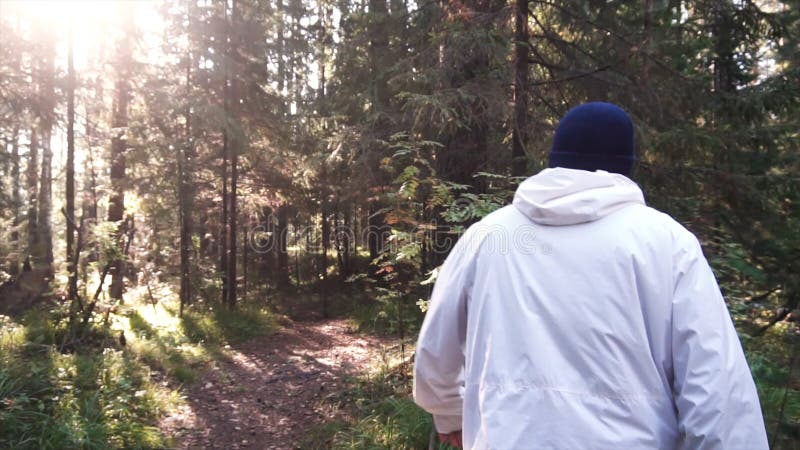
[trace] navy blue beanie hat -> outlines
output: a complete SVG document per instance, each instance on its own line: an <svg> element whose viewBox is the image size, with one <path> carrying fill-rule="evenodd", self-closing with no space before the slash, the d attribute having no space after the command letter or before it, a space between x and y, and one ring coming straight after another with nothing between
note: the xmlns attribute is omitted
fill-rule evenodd
<svg viewBox="0 0 800 450"><path fill-rule="evenodd" d="M591 171L602 170L627 175L631 173L635 161L634 148L634 130L632 121L624 110L613 104L601 102L589 102L573 108L561 119L556 129L552 147L549 154L549 167L561 167Z"/></svg>

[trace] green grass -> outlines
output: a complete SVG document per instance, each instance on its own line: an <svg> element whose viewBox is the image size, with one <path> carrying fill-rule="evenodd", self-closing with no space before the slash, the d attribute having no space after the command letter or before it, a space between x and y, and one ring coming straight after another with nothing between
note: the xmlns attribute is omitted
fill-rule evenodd
<svg viewBox="0 0 800 450"><path fill-rule="evenodd" d="M335 450L410 450L427 449L430 435L433 426L431 416L412 402L410 393L411 383L410 364L384 365L377 373L365 374L359 378L351 380L351 387L343 392L326 398L327 406L339 410L343 418L325 423L315 427L307 434L307 438L300 444L300 448L329 448ZM445 450L451 447L439 443L438 450Z"/></svg>
<svg viewBox="0 0 800 450"><path fill-rule="evenodd" d="M341 450L394 449L424 449L428 447L428 440L432 425L430 415L419 408L408 398L391 396L374 404L370 407L370 413L348 427L342 429L333 436L332 448Z"/></svg>
<svg viewBox="0 0 800 450"><path fill-rule="evenodd" d="M791 336L787 329L788 324L778 324L765 335L755 338L745 338L743 341L747 356L758 390L765 422L773 449L795 449L800 447L800 377L799 369L800 365L800 355L794 346L800 345L797 337ZM794 362L794 370L789 369Z"/></svg>
<svg viewBox="0 0 800 450"><path fill-rule="evenodd" d="M181 321L181 328L183 333L191 342L208 345L221 345L232 344L246 341L255 337L270 334L279 327L278 318L263 308L247 305L243 305L233 312L221 306L203 308L203 307L186 308Z"/></svg>
<svg viewBox="0 0 800 450"><path fill-rule="evenodd" d="M57 351L52 330L41 324L50 322L47 312L34 311L18 322L4 316L0 338L0 448L27 449L50 449L73 448L97 449L114 448L164 448L170 443L156 429L157 419L178 401L177 393L151 381L149 369L143 365L128 351L107 347L98 351L63 354Z"/></svg>
<svg viewBox="0 0 800 450"><path fill-rule="evenodd" d="M158 420L182 402L179 391L181 385L193 382L213 358L225 357L228 345L273 332L279 327L277 317L261 308L246 305L233 312L199 303L185 310L182 318L177 315L178 303L165 284L159 288L159 303L145 302L136 290L130 292L125 304L110 314L107 321L98 316L88 337L69 347L70 352L60 352L59 347L66 333L66 321L59 311L32 310L19 320L0 315L0 448L19 449L150 449L171 447L174 443L157 428ZM122 346L119 340L122 333L127 344Z"/></svg>
<svg viewBox="0 0 800 450"><path fill-rule="evenodd" d="M192 342L181 332L181 321L166 308L160 305L151 310L135 305L116 318L115 326L124 330L130 351L136 356L139 361L155 371L162 372L180 383L189 383L195 381L198 372L211 358L207 348Z"/></svg>
<svg viewBox="0 0 800 450"><path fill-rule="evenodd" d="M273 333L279 326L279 318L259 305L242 304L234 311L229 311L225 306L200 301L184 309L183 316L179 318L179 302L167 284L155 287L160 301L155 304L142 301L147 296L141 295L139 300L130 301L115 317L112 327L115 333L124 332L131 352L142 362L152 369L164 373L179 383L190 383L196 380L200 371L214 358L224 357L226 345L239 343L256 337ZM130 297L137 299L134 291Z"/></svg>

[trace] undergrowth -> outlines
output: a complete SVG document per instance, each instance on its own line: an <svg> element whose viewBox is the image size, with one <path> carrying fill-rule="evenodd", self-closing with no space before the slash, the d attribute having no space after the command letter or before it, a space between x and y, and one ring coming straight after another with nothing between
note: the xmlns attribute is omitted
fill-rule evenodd
<svg viewBox="0 0 800 450"><path fill-rule="evenodd" d="M428 449L428 439L432 425L430 416L412 402L410 390L412 376L409 363L393 367L386 365L376 374L367 374L353 381L353 387L341 395L330 397L326 400L334 409L345 412L345 418L331 421L315 428L302 448L329 448L341 450L370 449ZM775 326L762 336L750 337L742 333L741 337L758 391L771 449L797 449L800 442L800 339L796 325L784 322ZM388 302L373 301L368 303L362 303L351 309L349 319L354 329L368 332L385 331L391 319L397 315L397 306ZM415 332L417 328L412 325L408 327Z"/></svg>
<svg viewBox="0 0 800 450"><path fill-rule="evenodd" d="M792 449L800 448L800 355L797 347L800 343L800 336L793 335L787 323L775 327L763 336L743 339L748 361L758 389L762 410L772 449Z"/></svg>
<svg viewBox="0 0 800 450"><path fill-rule="evenodd" d="M48 334L51 330L41 328L41 322L47 323L47 312L31 311L18 323L4 316L0 338L0 448L19 449L50 449L73 448L97 449L114 448L165 448L168 443L156 427L157 419L179 401L177 393L152 379L149 367L142 365L128 350L111 347L65 354L58 351L55 343Z"/></svg>
<svg viewBox="0 0 800 450"><path fill-rule="evenodd" d="M384 364L377 373L367 374L352 381L350 389L338 394L329 396L325 401L328 405L344 413L344 418L326 423L313 428L299 448L315 449L352 450L416 450L429 448L429 441L433 427L431 416L415 404L411 398L411 365L407 362L394 365ZM444 450L452 448L444 444L437 444L437 450Z"/></svg>
<svg viewBox="0 0 800 450"><path fill-rule="evenodd" d="M199 373L211 359L225 354L227 345L272 332L278 327L277 319L262 308L244 305L235 312L199 303L185 310L182 318L177 315L178 306L174 296L164 292L159 303L147 302L133 290L124 305L107 315L96 315L86 338L65 347L66 321L60 308L49 310L31 310L18 319L0 315L0 449L105 449L114 448L137 449L171 448L174 443L158 430L158 420L181 403L180 386L195 381Z"/></svg>

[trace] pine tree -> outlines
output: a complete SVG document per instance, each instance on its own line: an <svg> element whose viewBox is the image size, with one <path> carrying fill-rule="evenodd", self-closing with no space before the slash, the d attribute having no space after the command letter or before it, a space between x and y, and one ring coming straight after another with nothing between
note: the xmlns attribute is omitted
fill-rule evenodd
<svg viewBox="0 0 800 450"><path fill-rule="evenodd" d="M108 221L115 223L117 227L117 238L118 246L114 259L109 262L110 266L111 283L109 289L109 296L121 301L124 289L124 247L122 243L127 230L125 226L125 209L124 202L126 186L126 161L127 145L126 134L128 130L128 112L131 95L130 78L131 78L133 39L132 6L128 5L124 14L124 23L121 36L118 43L116 58L114 62L114 68L116 77L115 82L114 102L112 110L112 123L113 133L109 158L111 191L108 210Z"/></svg>

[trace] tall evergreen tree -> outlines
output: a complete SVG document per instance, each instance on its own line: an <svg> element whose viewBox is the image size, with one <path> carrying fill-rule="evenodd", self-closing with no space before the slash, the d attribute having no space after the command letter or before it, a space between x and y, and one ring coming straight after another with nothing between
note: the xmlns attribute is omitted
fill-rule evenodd
<svg viewBox="0 0 800 450"><path fill-rule="evenodd" d="M68 50L67 104L67 140L66 185L65 193L66 199L65 213L66 223L66 249L65 258L68 275L68 300L75 300L77 296L77 268L74 264L75 260L75 235L76 231L75 212L75 97L76 81L74 63L74 47L73 24L71 21L69 25Z"/></svg>
<svg viewBox="0 0 800 450"><path fill-rule="evenodd" d="M129 110L131 95L131 89L130 85L133 61L133 18L132 9L129 5L123 15L123 25L117 47L116 57L114 63L115 77L115 88L112 112L112 123L113 133L109 157L111 191L108 210L108 221L115 223L117 227L117 249L113 260L109 262L110 266L111 283L109 289L110 297L121 301L124 289L125 257L122 242L127 231L125 223L125 206L124 202L126 186L127 139Z"/></svg>
<svg viewBox="0 0 800 450"><path fill-rule="evenodd" d="M43 38L42 58L38 73L39 90L40 102L38 111L39 117L37 134L41 149L40 174L37 206L38 246L34 248L34 258L36 263L46 268L47 273L52 272L52 267L54 260L53 249L51 212L52 208L52 134L55 117L56 98L55 93L55 38L53 29L41 30Z"/></svg>

